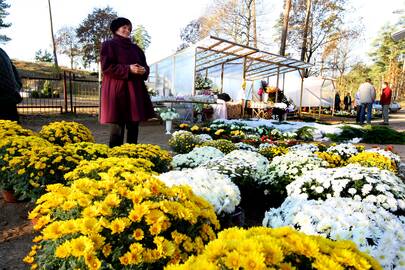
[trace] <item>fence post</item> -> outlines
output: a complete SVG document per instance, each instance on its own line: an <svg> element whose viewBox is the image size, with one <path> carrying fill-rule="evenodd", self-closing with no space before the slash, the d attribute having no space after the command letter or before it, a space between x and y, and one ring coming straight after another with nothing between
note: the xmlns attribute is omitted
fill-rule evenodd
<svg viewBox="0 0 405 270"><path fill-rule="evenodd" d="M69 72L69 86L70 102L70 112L73 113L73 89L72 78L72 74L73 73Z"/></svg>
<svg viewBox="0 0 405 270"><path fill-rule="evenodd" d="M67 86L66 75L66 71L64 71L63 74L63 85L64 101L64 108L66 114L68 112L68 108L67 91Z"/></svg>

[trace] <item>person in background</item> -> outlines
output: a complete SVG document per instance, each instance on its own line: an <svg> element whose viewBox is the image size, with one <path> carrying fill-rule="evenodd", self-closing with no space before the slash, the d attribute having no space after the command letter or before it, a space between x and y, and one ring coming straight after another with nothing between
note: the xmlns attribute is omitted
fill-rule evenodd
<svg viewBox="0 0 405 270"><path fill-rule="evenodd" d="M387 82L384 82L384 87L383 87L380 99L380 103L382 106L383 123L384 125L388 125L389 123L389 107L391 103L392 93L392 91L389 86Z"/></svg>
<svg viewBox="0 0 405 270"><path fill-rule="evenodd" d="M360 85L358 90L359 92L360 102L361 106L360 113L360 125L364 124L365 118L365 112L367 108L367 123L371 125L372 107L372 106L376 96L376 92L374 87L371 82L371 78L367 78L365 82Z"/></svg>
<svg viewBox="0 0 405 270"><path fill-rule="evenodd" d="M262 102L263 100L263 95L266 91L267 86L268 86L267 82L262 80L261 82L261 86L258 91L257 93L259 97L259 101Z"/></svg>
<svg viewBox="0 0 405 270"><path fill-rule="evenodd" d="M335 108L334 106L335 111L340 111L340 103L341 101L340 96L338 92L336 92L335 97Z"/></svg>
<svg viewBox="0 0 405 270"><path fill-rule="evenodd" d="M17 104L21 102L22 98L18 91L22 88L22 83L20 79L19 75L15 67L6 52L0 48L0 119L6 120L19 121L19 117L17 109Z"/></svg>
<svg viewBox="0 0 405 270"><path fill-rule="evenodd" d="M355 95L355 100L356 116L356 122L357 124L360 123L360 114L361 110L360 97L360 93L358 90Z"/></svg>
<svg viewBox="0 0 405 270"><path fill-rule="evenodd" d="M352 98L351 97L349 93L346 93L346 96L344 98L344 110L346 111L350 111L351 109Z"/></svg>
<svg viewBox="0 0 405 270"><path fill-rule="evenodd" d="M141 48L132 42L130 36L132 29L132 24L128 19L120 17L113 20L110 25L110 29L113 34L113 38L103 42L100 55L101 63L101 68L103 75L101 94L101 103L100 124L111 124L109 147L119 146L123 144L125 128L127 129L127 143L137 143L138 138L139 124L140 121L145 121L155 116L152 104L144 82L148 78L149 70L144 53Z"/></svg>

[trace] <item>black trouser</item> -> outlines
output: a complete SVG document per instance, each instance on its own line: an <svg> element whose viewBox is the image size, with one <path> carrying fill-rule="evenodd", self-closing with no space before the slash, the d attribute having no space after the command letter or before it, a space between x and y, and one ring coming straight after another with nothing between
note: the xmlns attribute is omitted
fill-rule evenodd
<svg viewBox="0 0 405 270"><path fill-rule="evenodd" d="M0 119L4 120L8 120L15 121L19 122L19 116L17 110L17 105L15 104L0 104Z"/></svg>
<svg viewBox="0 0 405 270"><path fill-rule="evenodd" d="M358 105L356 107L356 123L360 123L361 115L360 117L361 113L361 107L362 106Z"/></svg>
<svg viewBox="0 0 405 270"><path fill-rule="evenodd" d="M109 146L112 147L119 146L123 144L124 140L125 127L127 130L127 143L136 144L138 139L139 123L140 122L131 122L133 123L119 124L111 124L110 131L110 137Z"/></svg>

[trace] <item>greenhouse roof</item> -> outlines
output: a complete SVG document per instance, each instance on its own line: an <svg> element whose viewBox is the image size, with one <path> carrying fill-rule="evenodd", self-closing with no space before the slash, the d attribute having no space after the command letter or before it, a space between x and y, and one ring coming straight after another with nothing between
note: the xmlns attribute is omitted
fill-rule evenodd
<svg viewBox="0 0 405 270"><path fill-rule="evenodd" d="M214 36L210 36L195 44L196 49L195 64L196 72L201 72L205 70L227 64L234 64L245 65L245 76L246 80L256 80L290 72L311 67L312 64L279 55L229 41Z"/></svg>

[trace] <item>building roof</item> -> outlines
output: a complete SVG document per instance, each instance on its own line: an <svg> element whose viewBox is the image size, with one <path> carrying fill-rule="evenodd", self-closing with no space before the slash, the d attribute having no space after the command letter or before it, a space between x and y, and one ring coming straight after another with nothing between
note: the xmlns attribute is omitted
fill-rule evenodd
<svg viewBox="0 0 405 270"><path fill-rule="evenodd" d="M201 72L215 67L219 67L223 65L234 64L245 66L245 76L246 80L256 80L294 71L311 67L314 65L302 61L286 57L240 44L213 36L209 36L195 44L196 52L196 72Z"/></svg>

